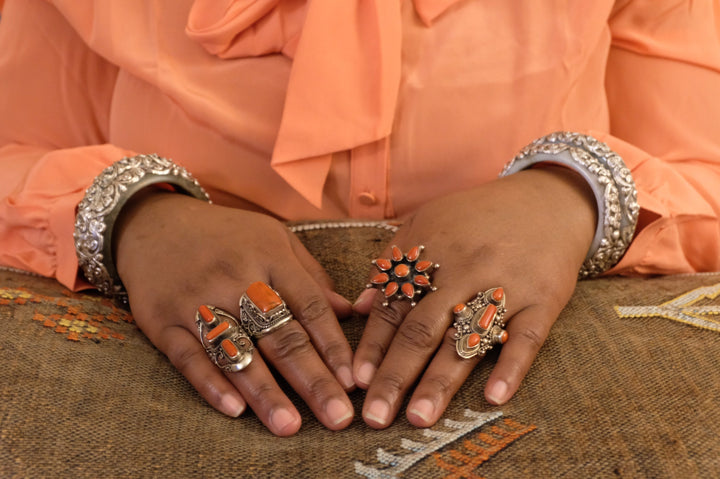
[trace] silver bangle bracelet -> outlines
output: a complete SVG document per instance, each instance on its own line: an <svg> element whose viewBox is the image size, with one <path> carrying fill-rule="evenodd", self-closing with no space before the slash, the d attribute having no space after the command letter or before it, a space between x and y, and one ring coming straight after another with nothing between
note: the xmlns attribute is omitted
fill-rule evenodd
<svg viewBox="0 0 720 479"><path fill-rule="evenodd" d="M620 157L605 144L590 136L569 132L557 132L538 139L526 147L503 169L500 176L505 176L528 168L539 163L549 163L561 165L572 169L582 176L592 189L598 209L598 223L593 241L578 276L580 280L596 276L608 270L619 261L632 241L637 223L639 211L636 187L629 170Z"/></svg>
<svg viewBox="0 0 720 479"><path fill-rule="evenodd" d="M133 195L148 186L160 183L171 184L179 192L209 202L209 196L187 170L168 159L162 158L155 154L123 158L105 169L95 178L78 207L74 232L75 247L79 265L88 281L106 295L124 295L125 291L114 264L112 250L112 238L114 224L122 208Z"/></svg>

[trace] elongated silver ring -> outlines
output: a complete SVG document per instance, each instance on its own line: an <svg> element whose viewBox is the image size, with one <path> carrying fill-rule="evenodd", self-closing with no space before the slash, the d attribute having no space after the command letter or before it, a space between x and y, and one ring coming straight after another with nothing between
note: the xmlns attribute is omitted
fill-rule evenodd
<svg viewBox="0 0 720 479"><path fill-rule="evenodd" d="M266 284L258 281L250 285L240 300L240 319L241 323L249 335L255 338L260 338L270 333L291 321L294 317L285 303L281 298L279 293Z"/></svg>
<svg viewBox="0 0 720 479"><path fill-rule="evenodd" d="M503 318L506 311L505 304L505 294L502 286L478 293L476 297L464 304L459 304L453 308L456 345L457 354L462 358L467 359L477 356L481 357L495 345L505 343L509 337L504 328L505 324Z"/></svg>
<svg viewBox="0 0 720 479"><path fill-rule="evenodd" d="M210 305L201 305L196 312L196 324L200 333L200 340L209 358L220 368L228 372L236 372L242 370L251 363L254 349L251 339L233 315L223 309Z"/></svg>

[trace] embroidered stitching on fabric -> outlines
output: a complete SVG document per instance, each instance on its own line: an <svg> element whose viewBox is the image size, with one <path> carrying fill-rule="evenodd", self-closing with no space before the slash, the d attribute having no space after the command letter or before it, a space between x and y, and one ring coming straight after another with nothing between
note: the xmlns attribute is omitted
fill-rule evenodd
<svg viewBox="0 0 720 479"><path fill-rule="evenodd" d="M506 417L503 421L504 427L492 426L490 433L480 432L475 437L463 441L462 445L463 449L455 449L442 453L433 453L438 468L451 472L442 479L478 478L483 479L475 473L475 469L497 453L524 435L536 429L536 425L523 425Z"/></svg>
<svg viewBox="0 0 720 479"><path fill-rule="evenodd" d="M36 310L33 315L32 320L38 322L43 326L65 336L69 340L78 342L85 339L97 342L111 339L124 340L125 336L105 323L133 322L132 316L127 312L118 308L108 299L85 296L62 298L42 295L31 292L22 288L0 288L0 306L15 304L20 306L30 303L38 304L45 303L53 304L65 309L65 314L56 313L47 315ZM110 314L87 313L83 304L88 301L110 309Z"/></svg>
<svg viewBox="0 0 720 479"><path fill-rule="evenodd" d="M453 469L463 468L471 471L488 458L520 437L536 428L534 425L524 426L510 419L504 419L505 429L494 425L490 434L482 432L474 439L462 442L466 449L476 451L476 458L470 458L465 466L457 466L444 459L449 454L451 458L460 453L456 451L440 454L436 452L445 446L452 443L484 425L501 417L503 412L481 413L466 409L463 415L471 420L458 421L447 419L439 426L421 431L424 437L432 439L428 442L415 441L404 438L401 439L401 448L410 452L406 454L393 454L379 447L376 454L378 465L368 465L356 460L354 464L356 473L371 479L388 479L397 477L420 461L433 454L440 468L452 472L448 477L460 477Z"/></svg>
<svg viewBox="0 0 720 479"><path fill-rule="evenodd" d="M697 288L659 305L635 306L615 306L616 312L620 318L661 317L720 333L720 305L709 305L695 304L705 299L714 301L720 293L720 282L713 285Z"/></svg>

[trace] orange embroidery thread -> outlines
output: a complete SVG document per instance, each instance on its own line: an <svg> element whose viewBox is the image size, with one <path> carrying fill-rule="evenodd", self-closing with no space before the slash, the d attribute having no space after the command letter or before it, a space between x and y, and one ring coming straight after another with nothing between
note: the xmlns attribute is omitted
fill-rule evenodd
<svg viewBox="0 0 720 479"><path fill-rule="evenodd" d="M21 305L46 303L55 305L65 309L65 314L56 313L47 315L41 313L36 310L31 319L41 323L43 327L50 329L57 333L62 334L70 341L79 342L84 339L98 342L112 338L119 340L125 340L124 335L102 324L109 322L113 323L126 322L131 323L133 319L130 313L116 307L110 300L81 295L73 295L69 298L61 298L36 294L23 289L0 288L0 306L14 304ZM99 303L111 311L106 315L95 313L91 315L84 311L84 300L95 304ZM72 299L79 302L71 304Z"/></svg>
<svg viewBox="0 0 720 479"><path fill-rule="evenodd" d="M473 438L462 441L463 451L455 449L442 453L432 453L439 468L449 472L443 479L458 479L462 478L473 479L483 479L475 473L475 469L495 454L526 434L536 429L535 425L524 426L506 417L503 421L505 427L492 426L490 430L492 434L480 432Z"/></svg>

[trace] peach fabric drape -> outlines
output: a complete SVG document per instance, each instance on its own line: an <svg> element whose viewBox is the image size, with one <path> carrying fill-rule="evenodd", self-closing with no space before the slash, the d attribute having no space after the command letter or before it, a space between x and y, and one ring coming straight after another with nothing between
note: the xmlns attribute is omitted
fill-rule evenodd
<svg viewBox="0 0 720 479"><path fill-rule="evenodd" d="M70 287L80 287L72 239L74 210L88 185L104 166L134 152L154 152L173 158L195 174L218 203L255 207L286 219L403 217L431 198L491 181L517 150L535 138L559 129L592 133L619 152L634 172L642 208L640 232L615 272L648 274L720 269L720 121L720 58L720 8L716 2L601 0L594 2L499 0L104 0L7 0L0 23L0 229L0 263L53 276Z"/></svg>

